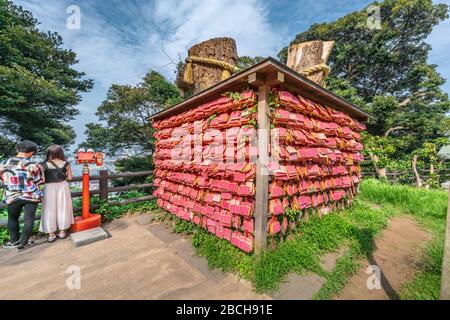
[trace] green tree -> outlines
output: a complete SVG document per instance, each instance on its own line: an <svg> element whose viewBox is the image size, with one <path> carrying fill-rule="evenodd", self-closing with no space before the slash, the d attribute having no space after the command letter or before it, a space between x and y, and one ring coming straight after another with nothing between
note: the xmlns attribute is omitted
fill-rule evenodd
<svg viewBox="0 0 450 320"><path fill-rule="evenodd" d="M364 151L365 155L369 157L373 162L374 167L379 178L383 179L387 178L386 170L386 166L389 164L390 158L396 149L393 143L393 139L389 137L372 135L364 132L362 136L364 145L365 146Z"/></svg>
<svg viewBox="0 0 450 320"><path fill-rule="evenodd" d="M424 169L428 166L428 174L425 185L427 187L439 187L439 177L437 171L441 169L442 163L438 155L439 149L448 144L448 137L442 137L431 141L424 142L420 149L415 150L412 154L412 167L416 180L416 184L418 187L422 187L423 183L422 179L419 174L418 169L418 165Z"/></svg>
<svg viewBox="0 0 450 320"><path fill-rule="evenodd" d="M250 67L264 59L263 57L259 56L254 57L244 56L240 56L237 60L237 67L242 70L246 69Z"/></svg>
<svg viewBox="0 0 450 320"><path fill-rule="evenodd" d="M396 150L394 157L406 157L426 141L441 137L448 128L448 121L446 114L450 109L448 95L439 88L446 82L436 71L436 66L427 63L428 55L431 48L425 41L435 25L448 17L448 6L444 4L435 4L430 0L386 0L373 3L380 7L381 19L381 29L372 29L367 26L368 13L366 9L352 13L330 23L313 24L308 30L297 35L292 43L299 43L312 40L335 40L335 46L329 60L329 64L332 69L331 77L327 81L328 88L350 100L373 114L378 120L369 123L368 128L369 133L380 136L391 136L395 138L394 142ZM287 61L287 47L279 53L280 60Z"/></svg>
<svg viewBox="0 0 450 320"><path fill-rule="evenodd" d="M418 153L428 141L436 141L450 128L447 113L450 109L448 95L439 88L446 82L436 71L436 66L427 63L430 46L425 41L435 25L448 17L448 6L443 4L433 4L431 0L387 0L372 3L380 7L381 21L381 29L368 29L367 22L369 15L367 8L347 15L331 23L314 24L308 30L297 35L292 43L298 43L314 40L335 40L335 46L329 60L329 64L332 69L331 76L325 81L328 88L374 115L376 119L368 123L368 132L364 137L366 154L372 161L379 177L386 177L386 168L394 168L393 162L411 163L411 157ZM287 61L287 47L279 53L280 60Z"/></svg>
<svg viewBox="0 0 450 320"><path fill-rule="evenodd" d="M85 142L80 146L85 147L92 147L107 152L110 156L125 151L131 151L135 154L144 156L144 159L136 157L136 164L131 163L131 160L123 161L123 169L137 169L136 165L138 163L142 165L141 170L148 170L150 161L148 159L154 149L153 129L148 118L153 114L169 106L181 101L177 88L166 80L162 75L154 71L150 71L145 76L142 82L135 86L113 84L109 89L106 98L98 108L96 114L103 123L89 123L85 132L87 137Z"/></svg>
<svg viewBox="0 0 450 320"><path fill-rule="evenodd" d="M54 32L40 32L37 27L38 22L31 13L14 4L10 1L0 0L0 155L4 156L13 153L16 142L22 139L29 139L34 141L42 148L54 143L67 146L74 142L75 136L73 128L66 123L72 119L80 112L75 108L81 99L80 93L88 91L92 88L93 84L92 80L84 79L85 74L72 68L77 62L76 55L73 51L62 48L63 42L61 36Z"/></svg>

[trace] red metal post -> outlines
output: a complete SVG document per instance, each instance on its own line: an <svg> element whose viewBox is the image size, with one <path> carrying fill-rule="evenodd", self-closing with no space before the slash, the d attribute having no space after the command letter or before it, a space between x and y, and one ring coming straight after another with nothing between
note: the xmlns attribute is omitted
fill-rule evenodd
<svg viewBox="0 0 450 320"><path fill-rule="evenodd" d="M76 217L74 223L71 227L71 232L77 232L98 227L101 226L101 215L95 214L90 213L90 192L89 175L90 171L88 165L90 163L96 163L96 155L95 155L93 151L86 152L82 151L77 153L77 163L83 164L82 179L82 216ZM101 158L97 163L97 164L101 164Z"/></svg>
<svg viewBox="0 0 450 320"><path fill-rule="evenodd" d="M90 196L89 187L90 189L89 172L90 174L89 168L87 164L84 164L82 174L82 213L83 219L86 219L90 217Z"/></svg>

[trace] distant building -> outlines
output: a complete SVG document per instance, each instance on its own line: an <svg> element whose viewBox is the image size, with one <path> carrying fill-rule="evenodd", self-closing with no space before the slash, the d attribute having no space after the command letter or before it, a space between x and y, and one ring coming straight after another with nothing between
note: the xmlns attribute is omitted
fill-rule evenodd
<svg viewBox="0 0 450 320"><path fill-rule="evenodd" d="M445 160L450 160L450 144L446 144L448 145L445 145L439 150L438 155L441 158ZM447 131L445 134L446 137L450 139L450 131Z"/></svg>

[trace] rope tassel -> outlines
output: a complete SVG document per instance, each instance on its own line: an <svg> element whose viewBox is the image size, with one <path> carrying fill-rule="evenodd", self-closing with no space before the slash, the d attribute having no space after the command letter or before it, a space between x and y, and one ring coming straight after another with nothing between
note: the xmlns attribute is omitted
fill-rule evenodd
<svg viewBox="0 0 450 320"><path fill-rule="evenodd" d="M224 80L231 77L231 72L229 70L225 69L224 69L222 73L221 80Z"/></svg>
<svg viewBox="0 0 450 320"><path fill-rule="evenodd" d="M193 84L194 83L193 78L192 62L187 62L185 68L184 74L183 81L189 84Z"/></svg>

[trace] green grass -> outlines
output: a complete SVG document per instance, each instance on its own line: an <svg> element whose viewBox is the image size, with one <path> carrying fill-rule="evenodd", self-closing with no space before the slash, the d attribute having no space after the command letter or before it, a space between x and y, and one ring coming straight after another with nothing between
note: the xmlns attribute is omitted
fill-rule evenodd
<svg viewBox="0 0 450 320"><path fill-rule="evenodd" d="M426 218L429 222L445 220L447 207L447 191L433 189L429 190L421 189L409 186L399 185L393 185L385 183L372 179L366 179L361 185L361 197L366 200L382 205L383 204L387 204L395 206L405 213L409 213L419 217Z"/></svg>
<svg viewBox="0 0 450 320"><path fill-rule="evenodd" d="M425 300L439 299L439 295L445 231L445 227L447 204L447 192L442 190L425 190L407 186L393 185L384 184L374 180L369 180L362 184L362 197L371 201L376 201L381 204L394 206L403 213L407 213L413 215L425 229L429 231L433 237L426 248L421 262L419 271L415 279L411 282L406 284L400 291L400 296L402 299Z"/></svg>
<svg viewBox="0 0 450 320"><path fill-rule="evenodd" d="M308 272L314 272L324 277L329 281L318 294L318 298L327 298L339 291L345 283L346 279L357 270L357 259L372 252L372 242L375 235L386 226L388 219L393 213L373 206L357 199L351 209L327 215L321 219L313 216L308 223L302 222L296 233L292 234L291 239L279 242L276 250L263 252L260 256L245 254L226 241L219 239L199 228L194 227L193 234L193 242L198 255L205 257L212 268L220 268L227 272L233 272L252 282L257 292L265 292L277 289L279 284L289 272L295 272L301 274ZM346 244L349 248L348 253L338 262L334 273L327 273L320 267L320 256L327 252L334 251Z"/></svg>
<svg viewBox="0 0 450 320"><path fill-rule="evenodd" d="M257 292L269 292L277 289L280 283L289 272L301 273L314 272L325 278L327 282L316 295L315 299L329 299L340 293L350 277L358 271L361 259L370 255L373 251L373 240L386 226L392 216L402 214L412 214L434 236L425 251L419 273L415 279L403 287L399 297L406 299L436 299L439 293L440 273L444 229L447 201L446 191L417 189L412 187L397 185L391 185L374 180L365 180L361 185L360 193L351 208L325 216L321 219L313 216L308 223L303 222L289 240L280 241L275 251L267 251L259 256L246 254L224 240L219 239L197 227L181 227L179 222L173 223L180 233L187 230L193 235L192 240L198 255L205 257L212 268L220 268L227 272L232 272L252 282ZM335 269L329 273L323 270L320 265L320 257L325 253L337 250L343 246L348 248L346 254L337 261Z"/></svg>

